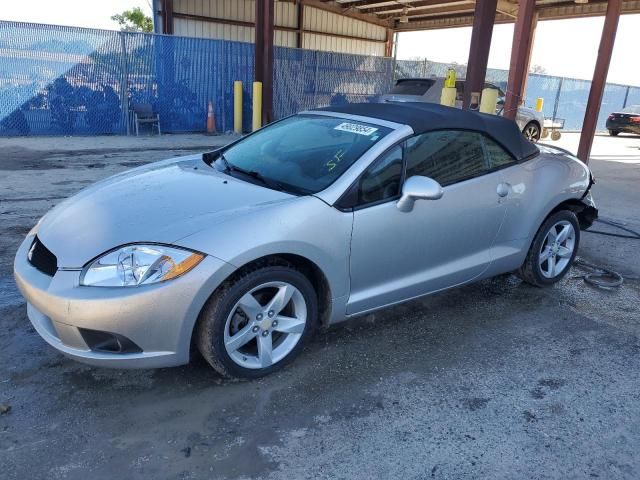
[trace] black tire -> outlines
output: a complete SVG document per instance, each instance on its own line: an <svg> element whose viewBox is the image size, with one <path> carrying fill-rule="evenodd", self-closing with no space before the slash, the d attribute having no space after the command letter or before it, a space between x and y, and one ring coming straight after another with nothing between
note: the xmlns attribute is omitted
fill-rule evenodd
<svg viewBox="0 0 640 480"><path fill-rule="evenodd" d="M518 276L528 283L535 286L542 287L551 285L559 281L566 275L573 263L579 247L580 237L580 229L578 220L575 214L568 210L561 210L552 214L546 219L538 230L523 264L517 272ZM552 278L546 277L543 273L539 258L546 236L554 225L562 221L570 222L573 227L575 234L575 243L569 261L562 271Z"/></svg>
<svg viewBox="0 0 640 480"><path fill-rule="evenodd" d="M314 287L306 276L291 266L270 265L248 270L222 286L212 296L203 309L199 317L195 332L195 340L200 353L211 366L222 375L229 378L242 378L249 379L258 378L274 372L282 368L293 360L300 352L312 336L317 326L318 318L318 301ZM305 327L300 338L295 346L283 359L265 368L246 368L236 363L227 352L224 342L224 332L231 310L243 295L252 289L268 282L287 282L298 289L306 302L307 315Z"/></svg>
<svg viewBox="0 0 640 480"><path fill-rule="evenodd" d="M608 130L610 136L617 136L620 132L616 130Z"/></svg>
<svg viewBox="0 0 640 480"><path fill-rule="evenodd" d="M541 131L540 126L536 121L532 121L527 123L524 128L522 132L525 137L532 142L538 142L541 136Z"/></svg>

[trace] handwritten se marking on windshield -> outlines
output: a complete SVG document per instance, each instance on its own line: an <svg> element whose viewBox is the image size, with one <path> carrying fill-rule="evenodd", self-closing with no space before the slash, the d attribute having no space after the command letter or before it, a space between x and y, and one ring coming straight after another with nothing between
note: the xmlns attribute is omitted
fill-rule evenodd
<svg viewBox="0 0 640 480"><path fill-rule="evenodd" d="M344 151L341 149L342 150L338 150L332 159L327 162L326 167L327 167L329 172L330 172L336 168L341 161L344 155Z"/></svg>

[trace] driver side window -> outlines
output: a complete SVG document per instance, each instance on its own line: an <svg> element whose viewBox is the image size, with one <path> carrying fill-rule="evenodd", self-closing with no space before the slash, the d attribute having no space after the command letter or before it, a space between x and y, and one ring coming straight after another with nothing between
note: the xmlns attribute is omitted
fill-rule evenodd
<svg viewBox="0 0 640 480"><path fill-rule="evenodd" d="M399 196L403 167L403 152L401 146L396 146L372 165L368 169L360 179L358 187L357 202L360 206L392 199Z"/></svg>

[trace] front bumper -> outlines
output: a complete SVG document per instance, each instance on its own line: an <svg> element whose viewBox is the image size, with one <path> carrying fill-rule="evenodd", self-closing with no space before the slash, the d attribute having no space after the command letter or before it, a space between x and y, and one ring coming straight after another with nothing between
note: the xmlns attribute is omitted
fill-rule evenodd
<svg viewBox="0 0 640 480"><path fill-rule="evenodd" d="M27 302L27 314L35 329L45 341L69 357L93 365L124 368L148 368L180 365L189 362L192 331L200 311L213 291L235 269L232 265L209 255L190 272L176 279L161 283L137 287L110 288L79 286L80 270L58 270L52 278L34 268L27 260L27 252L33 240L33 236L28 236L18 250L14 264L14 274L18 287ZM93 351L84 340L79 329L85 329L109 332L127 337L143 350L139 353L113 353Z"/></svg>

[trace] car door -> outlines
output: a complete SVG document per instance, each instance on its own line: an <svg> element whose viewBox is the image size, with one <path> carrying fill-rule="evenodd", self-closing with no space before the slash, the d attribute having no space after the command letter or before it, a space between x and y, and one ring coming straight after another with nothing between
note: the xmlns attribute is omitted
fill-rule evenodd
<svg viewBox="0 0 640 480"><path fill-rule="evenodd" d="M500 197L502 181L500 171L492 172L481 135L473 132L451 130L431 132L411 138L375 163L362 177L360 189L364 191L354 211L350 264L351 286L347 314L365 311L463 283L481 275L493 260L491 251L505 215L505 208ZM400 157L404 159L405 178L417 175L432 177L444 187L444 195L438 200L418 200L411 212L402 212L395 206L401 192L375 179L381 165L394 163L398 166ZM381 192L372 194L377 184Z"/></svg>

